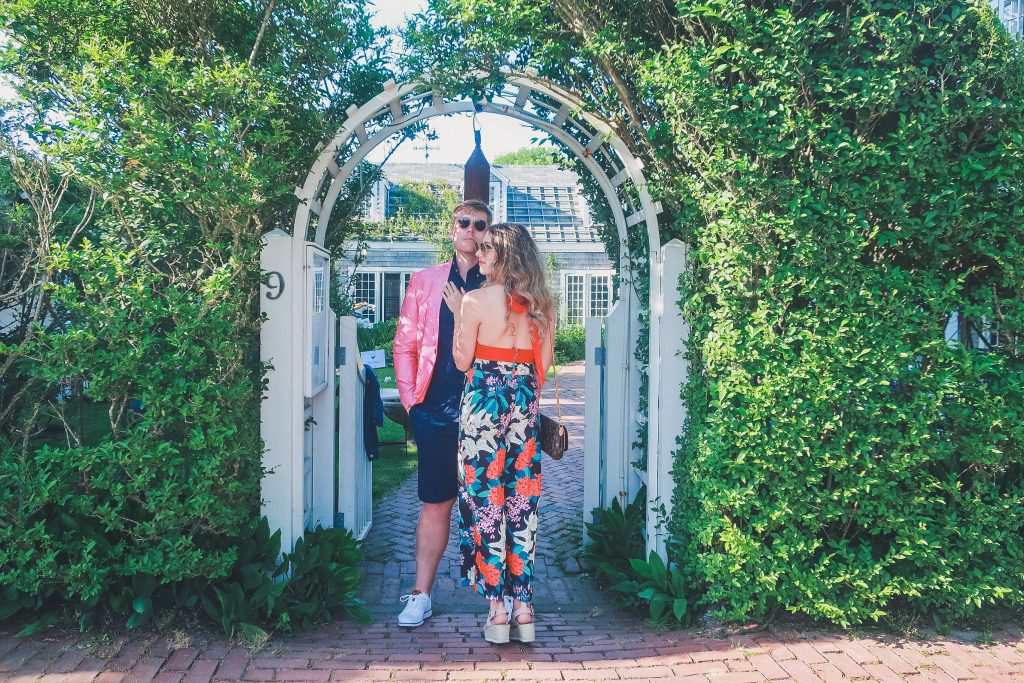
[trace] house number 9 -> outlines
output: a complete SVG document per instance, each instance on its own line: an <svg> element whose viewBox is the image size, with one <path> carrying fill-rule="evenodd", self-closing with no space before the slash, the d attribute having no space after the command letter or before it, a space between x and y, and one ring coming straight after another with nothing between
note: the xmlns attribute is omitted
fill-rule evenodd
<svg viewBox="0 0 1024 683"><path fill-rule="evenodd" d="M285 289L285 281L283 275L277 271L271 271L266 274L264 284L272 291L266 292L266 298L270 300L278 299L283 293ZM276 277L276 284L274 281Z"/></svg>

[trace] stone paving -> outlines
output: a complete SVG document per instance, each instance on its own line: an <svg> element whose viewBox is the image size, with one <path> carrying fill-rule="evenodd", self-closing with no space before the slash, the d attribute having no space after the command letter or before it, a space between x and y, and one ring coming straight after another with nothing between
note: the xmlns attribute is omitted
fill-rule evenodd
<svg viewBox="0 0 1024 683"><path fill-rule="evenodd" d="M418 509L413 485L406 486L376 506L372 531L366 542L364 596L375 618L369 626L342 621L325 625L310 633L274 637L255 653L211 632L144 634L79 634L54 630L21 640L0 628L0 681L203 683L218 681L492 681L656 680L697 682L796 681L879 681L883 682L1024 681L1024 634L1019 623L1003 624L987 632L900 639L888 634L843 632L800 621L784 620L765 628L730 632L714 626L673 631L651 629L642 619L613 608L585 577L571 573L581 536L582 415L584 398L581 366L567 367L560 378L564 417L570 426L573 449L558 463L545 459L538 557L538 640L531 645L489 646L480 636L486 604L468 589L457 588L458 568L454 547L445 555L434 592L435 617L419 628L409 631L395 625L399 596L412 587L414 568L414 530Z"/></svg>

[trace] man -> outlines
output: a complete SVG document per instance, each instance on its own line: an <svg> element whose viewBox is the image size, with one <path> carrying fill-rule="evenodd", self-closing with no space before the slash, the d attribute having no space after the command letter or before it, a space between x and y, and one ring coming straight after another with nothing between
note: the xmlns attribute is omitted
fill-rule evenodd
<svg viewBox="0 0 1024 683"><path fill-rule="evenodd" d="M440 560L447 546L452 508L458 492L457 465L460 403L466 376L456 368L453 358L454 316L442 296L449 283L464 292L479 288L485 281L477 266L477 237L490 225L492 215L486 203L470 199L455 208L450 233L454 249L453 261L416 272L411 277L402 306L394 346L395 374L401 400L409 413L418 453L418 494L422 504L417 530L416 561L416 578L413 591L400 599L407 604L399 616L399 626L416 627L432 616L431 592Z"/></svg>

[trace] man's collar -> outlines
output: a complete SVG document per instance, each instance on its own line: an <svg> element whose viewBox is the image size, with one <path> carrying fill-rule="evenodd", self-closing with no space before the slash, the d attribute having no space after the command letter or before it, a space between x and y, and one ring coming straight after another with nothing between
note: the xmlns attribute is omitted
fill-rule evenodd
<svg viewBox="0 0 1024 683"><path fill-rule="evenodd" d="M449 273L449 277L454 273L458 273L457 257L453 255L450 264ZM467 279L473 272L475 268L476 274L479 275L479 262L477 262L467 270Z"/></svg>

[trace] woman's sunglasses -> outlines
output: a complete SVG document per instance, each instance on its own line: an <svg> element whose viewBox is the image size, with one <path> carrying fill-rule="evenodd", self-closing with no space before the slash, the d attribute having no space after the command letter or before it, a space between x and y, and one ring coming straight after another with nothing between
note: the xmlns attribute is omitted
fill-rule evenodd
<svg viewBox="0 0 1024 683"><path fill-rule="evenodd" d="M458 226L463 229L467 229L472 224L474 229L479 232L487 229L487 221L481 219L477 219L474 221L468 217L462 216L455 219Z"/></svg>

